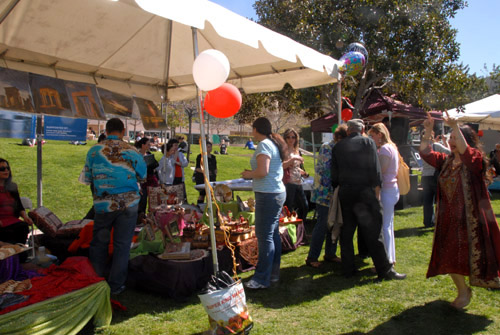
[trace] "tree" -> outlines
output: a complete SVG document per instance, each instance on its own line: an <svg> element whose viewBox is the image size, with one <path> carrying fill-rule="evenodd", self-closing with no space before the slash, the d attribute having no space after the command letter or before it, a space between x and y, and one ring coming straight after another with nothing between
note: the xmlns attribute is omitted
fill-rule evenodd
<svg viewBox="0 0 500 335"><path fill-rule="evenodd" d="M241 124L251 124L257 118L263 116L267 117L271 122L273 126L273 132L279 132L285 128L302 125L306 122L302 116L304 109L303 105L304 97L301 97L302 91L293 89L290 85L286 85L281 91L273 93L264 93L248 95L243 95L243 102L239 112L235 115L235 119Z"/></svg>
<svg viewBox="0 0 500 335"><path fill-rule="evenodd" d="M197 108L196 100L190 100L188 101L181 101L175 102L170 104L172 111L170 114L167 110L167 125L169 125L172 132L173 128L172 136L174 136L176 127L183 127L188 126L188 151L187 158L189 161L190 151L191 153L190 146L193 142L192 127L192 123L194 118L198 115Z"/></svg>
<svg viewBox="0 0 500 335"><path fill-rule="evenodd" d="M363 72L355 77L346 77L342 85L343 95L350 97L353 102L356 116L372 89L380 88L392 94L396 93L402 101L429 109L454 107L455 101L444 99L444 95L450 90L454 91L456 97L474 82L475 78L468 76L466 67L456 65L459 54L459 45L456 41L456 32L449 23L449 19L454 17L457 11L464 8L466 4L464 0L402 0L398 1L386 0L315 0L305 1L283 0L257 0L254 5L260 23L314 49L338 59L346 52L345 47L350 43L359 41L364 44L369 53L368 63ZM313 117L327 110L334 111L337 105L336 85L327 85L302 91L298 96Z"/></svg>
<svg viewBox="0 0 500 335"><path fill-rule="evenodd" d="M241 124L250 124L257 118L263 116L267 116L269 111L277 111L291 116L300 114L304 110L303 103L306 99L301 98L301 90L294 90L288 83L282 90L274 93L260 93L248 95L243 94L242 99L242 105L239 111L235 116L235 119Z"/></svg>

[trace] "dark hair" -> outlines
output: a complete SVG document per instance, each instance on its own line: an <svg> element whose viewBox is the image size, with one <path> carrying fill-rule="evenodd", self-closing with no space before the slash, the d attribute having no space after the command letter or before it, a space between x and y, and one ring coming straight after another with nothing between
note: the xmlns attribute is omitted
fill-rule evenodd
<svg viewBox="0 0 500 335"><path fill-rule="evenodd" d="M164 153L164 154L169 151L173 146L175 143L179 143L179 141L177 139L173 138L171 138L167 143L162 146L162 153Z"/></svg>
<svg viewBox="0 0 500 335"><path fill-rule="evenodd" d="M474 129L467 125L465 125L460 127L460 130L466 141L467 145L480 151L481 151L483 158L483 175L486 180L491 182L492 180L491 176L487 173L489 164L489 160L483 150L477 134Z"/></svg>
<svg viewBox="0 0 500 335"><path fill-rule="evenodd" d="M106 138L106 134L103 133L99 135L97 142L99 143L105 140Z"/></svg>
<svg viewBox="0 0 500 335"><path fill-rule="evenodd" d="M206 141L206 145L210 145L213 146L213 145L210 141Z"/></svg>
<svg viewBox="0 0 500 335"><path fill-rule="evenodd" d="M150 139L146 137L141 138L138 142L137 140L134 144L134 146L139 150L141 149L143 145L148 144L146 143L150 141Z"/></svg>
<svg viewBox="0 0 500 335"><path fill-rule="evenodd" d="M335 142L337 142L347 137L347 125L345 124L340 124L334 132L334 138Z"/></svg>
<svg viewBox="0 0 500 335"><path fill-rule="evenodd" d="M470 126L466 125L460 127L460 129L468 145L473 148L482 149L480 143L479 144L479 139L476 133Z"/></svg>
<svg viewBox="0 0 500 335"><path fill-rule="evenodd" d="M12 183L12 173L9 162L6 159L0 158L0 163L6 163L7 166L9 171L9 177L6 179L5 184L4 186L6 190L9 190Z"/></svg>
<svg viewBox="0 0 500 335"><path fill-rule="evenodd" d="M109 120L108 120L106 124L106 132L109 136L110 133L118 132L122 132L124 129L124 125L122 121L118 118L113 118Z"/></svg>
<svg viewBox="0 0 500 335"><path fill-rule="evenodd" d="M252 127L255 128L258 133L264 135L268 138L278 147L280 155L282 162L286 157L285 148L286 150L286 144L282 137L278 134L272 132L272 127L271 123L268 119L264 117L260 117L253 122Z"/></svg>

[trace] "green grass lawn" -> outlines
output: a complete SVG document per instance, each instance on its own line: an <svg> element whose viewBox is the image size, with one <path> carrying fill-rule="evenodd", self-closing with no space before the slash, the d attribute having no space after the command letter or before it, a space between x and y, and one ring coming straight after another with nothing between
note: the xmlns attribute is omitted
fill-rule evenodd
<svg viewBox="0 0 500 335"><path fill-rule="evenodd" d="M456 294L451 280L447 275L426 279L425 275L431 251L433 231L422 227L422 207L415 207L396 212L395 225L397 256L397 271L409 274L405 281L373 282L375 275L370 272L371 260L359 261L360 275L349 280L340 276L340 265L325 264L320 270L306 267L304 262L309 248L305 246L282 256L282 280L277 287L261 291L246 291L249 309L256 325L250 334L381 334L500 334L500 296L498 291L473 288L473 299L466 312L459 312L449 307L447 302L453 300ZM127 307L127 311L114 312L111 326L96 330L96 334L197 334L208 328L208 319L197 297L193 296L183 303L138 291L128 290L119 297L121 303ZM64 221L83 217L91 205L90 188L77 182L89 146L73 146L65 142L49 141L43 148L43 204L52 210ZM0 139L0 156L9 160L22 196L29 196L36 204L36 148L17 146L22 140L10 139ZM237 147L230 147L228 156L217 156L220 180L238 178L241 171L249 166L251 152ZM191 181L192 170L186 168L186 184L189 202L195 202L197 197ZM498 221L500 210L500 194L495 193L492 201ZM192 167L199 151L198 146L193 146L190 165ZM313 175L312 158L306 156L306 170ZM251 276L250 272L240 275L245 279ZM92 334L91 327L81 333ZM243 199L252 193L243 193Z"/></svg>

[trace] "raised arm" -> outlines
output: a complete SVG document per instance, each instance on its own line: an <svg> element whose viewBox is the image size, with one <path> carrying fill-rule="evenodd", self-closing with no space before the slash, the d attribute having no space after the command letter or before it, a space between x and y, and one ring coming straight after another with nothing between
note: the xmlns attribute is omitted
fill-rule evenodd
<svg viewBox="0 0 500 335"><path fill-rule="evenodd" d="M428 112L427 113L427 118L423 123L425 131L424 135L421 137L420 150L420 151L424 151L431 143L432 133L434 125L434 120Z"/></svg>

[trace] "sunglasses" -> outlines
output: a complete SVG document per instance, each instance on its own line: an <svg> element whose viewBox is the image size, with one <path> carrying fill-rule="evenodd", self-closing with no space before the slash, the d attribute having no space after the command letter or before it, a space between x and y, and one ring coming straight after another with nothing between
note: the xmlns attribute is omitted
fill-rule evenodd
<svg viewBox="0 0 500 335"><path fill-rule="evenodd" d="M288 138L294 139L298 138L294 136L288 136L286 137L284 138L286 139L290 139Z"/></svg>
<svg viewBox="0 0 500 335"><path fill-rule="evenodd" d="M0 172L7 171L5 170L10 171L9 167L0 167Z"/></svg>

